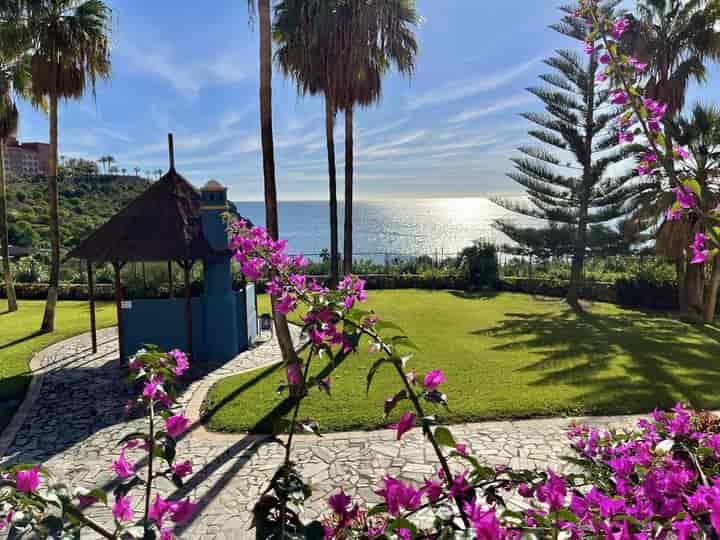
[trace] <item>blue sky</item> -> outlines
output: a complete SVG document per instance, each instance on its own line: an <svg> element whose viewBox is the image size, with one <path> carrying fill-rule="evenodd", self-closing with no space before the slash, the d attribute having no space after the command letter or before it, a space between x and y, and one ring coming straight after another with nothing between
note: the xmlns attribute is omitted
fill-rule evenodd
<svg viewBox="0 0 720 540"><path fill-rule="evenodd" d="M424 20L418 32L420 50L415 77L410 81L393 74L385 80L383 98L377 106L356 112L356 190L358 198L437 196L459 197L516 191L520 188L505 176L515 147L527 141L528 124L517 113L538 108L538 102L523 89L538 82L537 75L549 70L540 62L557 48L577 45L546 27L559 17L556 0L418 0L418 8ZM262 184L258 105L258 31L250 26L245 0L218 0L211 3L186 0L109 0L113 10L113 76L110 82L98 84L97 97L64 104L60 112L60 150L63 155L95 159L106 154L114 155L120 168L150 170L167 167L166 133L175 132L178 170L196 185L215 177L227 185L234 200L254 200L262 198ZM323 108L320 98L298 97L292 83L274 75L274 112L278 190L281 200L327 198L327 180ZM47 140L47 120L41 113L23 105L20 140ZM342 117L336 133L339 180L342 180ZM718 90L716 83L691 91L691 100Z"/></svg>

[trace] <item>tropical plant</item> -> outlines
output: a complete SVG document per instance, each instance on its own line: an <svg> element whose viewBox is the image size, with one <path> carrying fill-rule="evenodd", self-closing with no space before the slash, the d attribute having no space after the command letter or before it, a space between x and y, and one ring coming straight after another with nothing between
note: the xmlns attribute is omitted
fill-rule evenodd
<svg viewBox="0 0 720 540"><path fill-rule="evenodd" d="M260 104L261 139L263 162L263 175L266 229L276 241L279 237L279 226L277 202L277 193L272 114L272 36L270 0L248 0L248 7L252 18L257 11L260 27L259 36L260 44L259 48L260 88L259 96ZM291 361L296 358L296 354L285 316L273 309L274 322L279 345L284 360Z"/></svg>
<svg viewBox="0 0 720 540"><path fill-rule="evenodd" d="M545 113L527 113L522 116L541 128L528 131L532 137L560 152L552 152L537 146L523 146L518 149L524 157L512 158L516 171L508 174L510 178L525 187L531 204L525 204L500 198L494 201L508 210L554 223L566 224L575 231L573 242L573 263L567 298L567 303L575 309L580 310L578 294L586 252L588 228L591 224L603 223L618 218L627 212L625 205L628 183L635 175L633 171L614 176L611 172L613 166L622 163L632 155L632 147L621 147L616 134L610 129L619 116L610 91L595 86L600 66L597 53L591 53L587 62L573 50L559 50L555 55L544 62L556 72L540 76L550 87L533 87L528 90L540 99L545 107ZM586 27L573 16L573 9L565 7L561 23L552 26L554 30L573 39L593 45L594 41ZM619 2L613 0L605 3L605 9L612 10ZM566 158L568 154L574 159L571 163Z"/></svg>
<svg viewBox="0 0 720 540"><path fill-rule="evenodd" d="M335 88L331 90L337 109L345 112L345 156L344 231L343 266L345 275L352 273L353 254L354 142L354 110L356 106L366 107L378 101L382 93L382 79L393 65L402 75L413 76L418 45L412 28L420 23L414 0L348 0L337 2L331 47L338 63L333 67Z"/></svg>
<svg viewBox="0 0 720 540"><path fill-rule="evenodd" d="M637 4L637 16L628 18L628 28L623 37L622 46L647 67L644 73L644 93L648 98L664 103L667 107L664 124L665 152L670 153L671 123L684 106L688 87L692 80L703 84L707 79L707 60L717 60L720 56L720 33L717 26L720 21L720 4L714 0L643 0ZM667 185L651 181L646 184L637 203L637 224L649 230L658 229L664 238L671 237L686 246L692 241L693 228L685 219L663 224L662 228L657 228L657 215L653 210L662 205L661 215L667 207L668 197ZM682 310L699 309L702 302L703 267L689 264L684 256L680 254L676 256L677 262L679 303Z"/></svg>
<svg viewBox="0 0 720 540"><path fill-rule="evenodd" d="M16 134L18 125L18 112L14 98L19 95L27 98L28 87L28 76L29 58L17 43L8 44L7 40L0 38L4 46L0 51L0 246L2 258L3 273L8 306L8 311L12 312L17 311L18 307L9 256L9 235L7 215L7 172L5 167L6 157L5 150L7 139Z"/></svg>
<svg viewBox="0 0 720 540"><path fill-rule="evenodd" d="M332 80L335 71L337 54L331 45L333 32L336 28L333 22L335 0L284 0L275 7L275 16L273 34L278 47L275 57L284 75L293 79L300 94L316 95L322 92L325 103L326 137L329 185L330 243L329 257L330 283L336 285L339 279L338 208L337 203L337 179L334 134L337 111L332 91L335 86Z"/></svg>
<svg viewBox="0 0 720 540"><path fill-rule="evenodd" d="M55 311L60 273L60 229L58 183L58 103L60 99L80 99L89 85L94 93L98 78L107 78L110 74L110 45L109 34L111 11L102 0L10 0L2 5L3 10L16 12L13 19L17 24L17 34L29 43L31 62L32 97L36 104L48 101L50 121L50 148L48 182L50 239L52 263L47 300L41 330L47 332L54 331Z"/></svg>

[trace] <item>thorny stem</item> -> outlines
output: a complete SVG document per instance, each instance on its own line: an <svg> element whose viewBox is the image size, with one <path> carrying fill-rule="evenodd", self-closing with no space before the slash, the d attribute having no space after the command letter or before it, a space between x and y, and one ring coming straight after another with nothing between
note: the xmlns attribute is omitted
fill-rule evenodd
<svg viewBox="0 0 720 540"><path fill-rule="evenodd" d="M144 526L144 530L147 535L150 528L149 514L153 474L153 464L155 444L154 422L155 418L154 403L152 399L150 399L149 408L149 443L148 454L149 452L147 475L145 501Z"/></svg>
<svg viewBox="0 0 720 540"><path fill-rule="evenodd" d="M84 515L81 511L74 507L67 507L66 512L83 523L85 525L97 533L105 538L112 540L116 539L116 534L110 532Z"/></svg>
<svg viewBox="0 0 720 540"><path fill-rule="evenodd" d="M434 436L431 430L427 429L425 433L433 448L444 472L447 484L451 481L452 477L448 462ZM395 364L398 374L403 381L407 392L419 418L424 419L425 413L415 393L402 370L401 366ZM355 323L344 317L340 317L340 321L348 323L378 343L386 354L393 356L393 350L382 340L380 336L361 325ZM285 466L289 463L292 439L294 435L296 421L302 397L298 397L286 449ZM470 527L470 522L463 507L463 500L459 497L455 497L461 519L466 527ZM312 305L312 301L304 291L300 290L287 279L287 284L292 288L294 293L307 304ZM271 268L275 266L264 253L257 253ZM285 500L281 510L282 526L284 533L285 519ZM303 385L305 385L310 363L309 357L303 379ZM281 278L285 277L285 273L278 271Z"/></svg>
<svg viewBox="0 0 720 540"><path fill-rule="evenodd" d="M296 401L289 433L285 448L285 453L284 466L286 474L286 489L288 483L290 459L291 455L292 444L294 436L301 403L305 395L308 374L313 354L313 349L311 349L304 369L302 386L299 393L296 397ZM281 509L281 527L282 537L285 538L285 530L287 510L287 497L283 497Z"/></svg>

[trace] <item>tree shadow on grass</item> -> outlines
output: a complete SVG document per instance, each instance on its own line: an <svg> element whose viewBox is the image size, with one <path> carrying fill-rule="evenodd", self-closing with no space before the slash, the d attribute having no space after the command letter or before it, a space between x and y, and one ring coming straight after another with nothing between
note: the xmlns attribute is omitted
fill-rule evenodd
<svg viewBox="0 0 720 540"><path fill-rule="evenodd" d="M498 296L499 292L494 290L482 291L471 291L455 290L451 290L447 292L457 298L471 300L489 300L493 299Z"/></svg>
<svg viewBox="0 0 720 540"><path fill-rule="evenodd" d="M494 328L477 332L503 341L493 349L500 351L517 351L533 357L532 363L516 370L526 372L537 372L538 378L529 384L533 386L569 385L581 389L582 393L577 399L575 411L585 413L643 413L658 407L669 407L680 399L700 408L720 408L720 397L716 391L720 382L720 329L712 326L702 327L647 313L626 311L616 315L610 315L588 312L576 315L569 309L561 312L536 314L507 313L504 321Z"/></svg>
<svg viewBox="0 0 720 540"><path fill-rule="evenodd" d="M40 331L35 331L26 335L6 343L0 345L0 351L22 343L29 340L42 335L46 332Z"/></svg>

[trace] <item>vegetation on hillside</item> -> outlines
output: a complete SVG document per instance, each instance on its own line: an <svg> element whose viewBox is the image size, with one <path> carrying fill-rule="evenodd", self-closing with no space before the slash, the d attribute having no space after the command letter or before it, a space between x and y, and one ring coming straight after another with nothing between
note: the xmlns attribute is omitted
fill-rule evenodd
<svg viewBox="0 0 720 540"><path fill-rule="evenodd" d="M107 220L145 190L149 185L149 181L143 178L132 176L98 176L59 179L59 191L61 234L63 249L71 249L83 238ZM49 238L47 185L43 179L13 181L8 183L9 235L11 245L26 247L45 248L49 247Z"/></svg>

